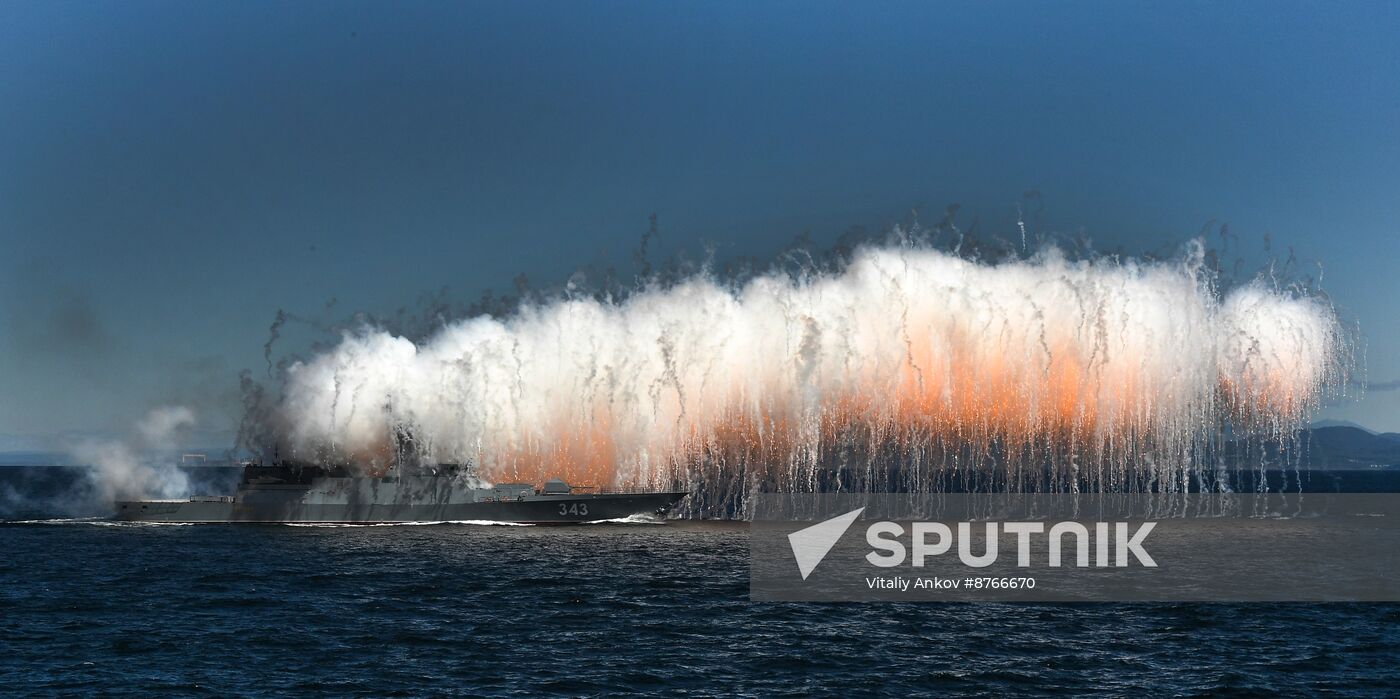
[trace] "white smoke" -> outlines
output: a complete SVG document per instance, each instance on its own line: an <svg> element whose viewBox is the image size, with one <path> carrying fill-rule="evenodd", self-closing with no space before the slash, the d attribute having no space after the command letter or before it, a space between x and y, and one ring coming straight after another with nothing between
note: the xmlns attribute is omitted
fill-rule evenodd
<svg viewBox="0 0 1400 699"><path fill-rule="evenodd" d="M164 406L151 410L136 426L145 447L149 449L169 450L174 448L174 438L180 430L194 426L196 422L195 414L190 408L182 406Z"/></svg>
<svg viewBox="0 0 1400 699"><path fill-rule="evenodd" d="M1053 248L1025 260L987 264L920 247L870 247L857 251L843 271L800 278L772 272L735 288L703 274L614 303L572 299L528 306L509 318L476 317L451 325L421 344L369 327L345 333L337 348L289 368L279 416L286 449L305 459L361 462L387 458L392 430L407 426L428 458L475 463L493 479L561 475L585 482L658 485L697 478L696 464L705 462L709 479L762 463L789 488L850 441L899 443L931 463L949 444L987 445L1124 463L1155 455L1192 469L1196 446L1228 420L1236 431L1291 429L1302 424L1329 391L1344 385L1349 349L1333 310L1321 301L1253 283L1220 296L1196 243L1176 262L1072 261Z"/></svg>
<svg viewBox="0 0 1400 699"><path fill-rule="evenodd" d="M189 495L189 481L187 475L180 469L173 453L176 438L180 431L193 426L197 422L193 411L184 406L164 406L150 411L136 426L137 436L130 442L111 440L91 440L78 444L73 450L73 455L79 462L90 466L88 481L90 499L106 505L118 500L149 498L182 498Z"/></svg>

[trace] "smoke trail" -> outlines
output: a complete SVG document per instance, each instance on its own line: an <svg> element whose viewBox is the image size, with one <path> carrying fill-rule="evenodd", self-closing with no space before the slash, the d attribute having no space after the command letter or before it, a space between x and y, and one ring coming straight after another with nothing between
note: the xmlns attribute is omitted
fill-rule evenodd
<svg viewBox="0 0 1400 699"><path fill-rule="evenodd" d="M756 488L798 491L826 488L938 487L952 476L998 488L1179 488L1215 472L1211 449L1224 429L1276 438L1303 424L1325 396L1346 386L1352 346L1328 303L1255 281L1221 294L1199 243L1170 261L1071 260L1054 248L994 265L907 243L857 248L841 268L797 275L774 271L733 286L703 273L635 293L623 301L570 298L530 304L507 318L476 317L453 323L419 343L368 326L344 334L335 349L289 367L275 421L286 453L302 458L386 467L395 430L411 434L420 458L476 464L487 479L537 481L557 475L576 483L661 487L681 483L696 491L691 504L699 512L733 511Z"/></svg>

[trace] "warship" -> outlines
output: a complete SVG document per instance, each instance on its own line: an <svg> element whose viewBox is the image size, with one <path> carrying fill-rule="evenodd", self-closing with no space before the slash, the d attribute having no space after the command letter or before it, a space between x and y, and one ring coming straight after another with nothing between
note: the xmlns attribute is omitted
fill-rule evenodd
<svg viewBox="0 0 1400 699"><path fill-rule="evenodd" d="M449 463L405 469L396 466L380 477L358 475L349 467L278 461L271 464L246 462L235 494L194 496L183 500L137 500L116 502L116 520L170 523L318 523L363 524L474 521L544 524L579 523L626 518L637 515L664 516L689 493L682 491L654 492L602 492L590 487L576 487L554 478L538 486L526 483L482 484L468 467Z"/></svg>

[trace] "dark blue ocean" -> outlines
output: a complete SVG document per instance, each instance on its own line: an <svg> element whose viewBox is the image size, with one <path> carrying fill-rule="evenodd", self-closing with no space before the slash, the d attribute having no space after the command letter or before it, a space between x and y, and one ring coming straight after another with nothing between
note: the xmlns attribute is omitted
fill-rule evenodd
<svg viewBox="0 0 1400 699"><path fill-rule="evenodd" d="M931 695L999 697L1009 694L1143 696L1261 696L1323 694L1383 697L1400 694L1400 604L773 604L748 601L747 527L740 523L599 524L562 527L443 525L347 527L254 525L153 525L53 520L0 524L0 694L12 696L591 696L658 693L695 696Z"/></svg>

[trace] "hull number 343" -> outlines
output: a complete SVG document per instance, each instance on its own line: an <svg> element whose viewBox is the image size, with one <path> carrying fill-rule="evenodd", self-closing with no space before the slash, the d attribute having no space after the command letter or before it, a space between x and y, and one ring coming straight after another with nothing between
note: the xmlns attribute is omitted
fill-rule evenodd
<svg viewBox="0 0 1400 699"><path fill-rule="evenodd" d="M574 504L559 503L559 515L575 515L586 516L588 513L588 505L585 503L573 503Z"/></svg>

